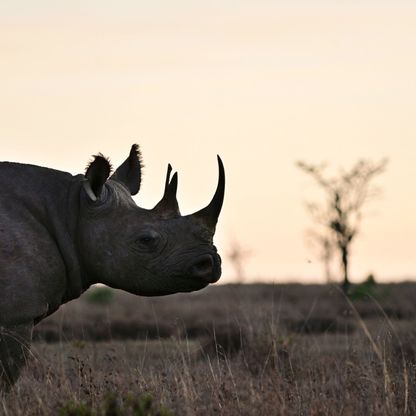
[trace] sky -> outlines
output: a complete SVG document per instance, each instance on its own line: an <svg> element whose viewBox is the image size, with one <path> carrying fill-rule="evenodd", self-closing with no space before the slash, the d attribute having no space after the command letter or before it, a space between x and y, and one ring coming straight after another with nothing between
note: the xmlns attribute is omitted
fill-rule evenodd
<svg viewBox="0 0 416 416"><path fill-rule="evenodd" d="M161 198L166 167L169 161L179 173L178 199L183 213L190 213L206 205L213 195L217 179L216 153L221 155L226 169L226 198L215 237L224 261L223 283L237 279L228 254L238 244L247 254L243 263L246 280L323 282L323 268L307 238L307 230L314 227L304 203L320 197L312 180L295 167L298 159L313 163L327 162L331 171L352 166L359 158L389 159L388 169L373 182L383 191L367 206L360 234L351 249L351 280L360 281L370 272L383 281L416 277L416 162L416 3L409 1L317 1L219 0L209 1L97 1L2 1L0 5L0 159L36 164L81 174L92 154L102 151L116 165L124 160L132 143L140 143L145 166L142 188L135 200L141 206L150 208Z"/></svg>

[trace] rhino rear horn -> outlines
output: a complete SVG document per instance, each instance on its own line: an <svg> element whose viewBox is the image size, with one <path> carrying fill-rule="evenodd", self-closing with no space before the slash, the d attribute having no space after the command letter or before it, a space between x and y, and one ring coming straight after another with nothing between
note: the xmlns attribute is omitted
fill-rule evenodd
<svg viewBox="0 0 416 416"><path fill-rule="evenodd" d="M180 216L180 212L179 207L176 196L178 183L178 176L176 171L170 180L170 176L172 171L172 167L169 163L166 175L164 193L162 198L159 202L152 210L163 217L168 218Z"/></svg>
<svg viewBox="0 0 416 416"><path fill-rule="evenodd" d="M223 164L221 158L217 155L218 166L219 172L218 182L217 186L216 191L210 203L206 207L195 213L191 216L201 219L207 226L209 228L215 231L215 227L223 204L225 188L225 173Z"/></svg>
<svg viewBox="0 0 416 416"><path fill-rule="evenodd" d="M108 159L101 154L97 154L99 155L94 156L94 159L88 166L85 174L86 180L84 183L84 189L88 196L93 202L100 198L103 187L109 176L111 171L111 165Z"/></svg>
<svg viewBox="0 0 416 416"><path fill-rule="evenodd" d="M141 176L142 162L141 153L138 144L133 144L131 148L130 153L127 159L117 169L110 179L114 180L126 186L132 195L136 195L140 189L141 181Z"/></svg>

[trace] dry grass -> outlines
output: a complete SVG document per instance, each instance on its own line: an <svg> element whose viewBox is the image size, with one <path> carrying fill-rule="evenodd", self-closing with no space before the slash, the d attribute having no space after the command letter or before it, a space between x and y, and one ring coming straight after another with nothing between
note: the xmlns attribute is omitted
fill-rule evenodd
<svg viewBox="0 0 416 416"><path fill-rule="evenodd" d="M29 364L15 389L0 401L0 414L11 415L87 415L91 408L96 414L158 414L160 405L178 415L197 415L204 414L237 415L269 414L274 415L375 415L416 414L416 284L381 286L375 293L377 300L348 301L336 288L325 286L281 285L219 286L194 294L151 299L134 297L120 292L106 305L89 304L86 297L70 303L38 326ZM155 409L139 413L127 404L144 393L153 398ZM68 411L68 403L79 407ZM85 404L83 411L78 403Z"/></svg>

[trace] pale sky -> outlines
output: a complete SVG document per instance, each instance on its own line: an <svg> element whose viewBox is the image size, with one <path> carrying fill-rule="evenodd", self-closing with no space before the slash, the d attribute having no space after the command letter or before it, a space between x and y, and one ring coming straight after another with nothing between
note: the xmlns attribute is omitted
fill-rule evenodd
<svg viewBox="0 0 416 416"><path fill-rule="evenodd" d="M354 281L371 272L384 281L416 276L416 162L416 3L408 1L230 1L55 1L4 1L0 5L0 129L1 159L38 164L81 174L91 154L101 151L116 165L124 160L132 143L140 143L146 168L142 189L136 200L142 207L152 207L161 196L167 162L179 171L179 201L183 214L199 209L209 201L215 189L217 177L216 154L222 155L227 175L226 199L218 227L217 241L225 263L223 282L233 281L234 272L226 257L234 240L251 253L245 264L248 278L282 282L291 278L307 282L322 281L322 266L306 242L306 231L312 225L303 203L314 196L314 183L294 166L297 160L349 167L359 158L390 159L387 171L374 182L384 190L381 196L369 205L360 236L354 245L350 268Z"/></svg>

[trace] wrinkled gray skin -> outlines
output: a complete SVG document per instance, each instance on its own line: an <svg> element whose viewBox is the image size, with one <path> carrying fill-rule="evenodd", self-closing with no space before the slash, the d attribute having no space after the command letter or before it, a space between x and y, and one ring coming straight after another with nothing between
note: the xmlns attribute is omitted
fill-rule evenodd
<svg viewBox="0 0 416 416"><path fill-rule="evenodd" d="M0 165L0 391L6 391L16 380L28 356L32 331L35 324L58 309L60 305L79 296L92 284L101 283L139 295L152 296L199 290L219 279L221 272L221 261L212 240L224 193L224 180L221 160L219 158L220 178L215 196L206 208L192 215L181 217L176 200L177 174L170 180L170 165L168 170L164 196L153 210L142 209L135 204L131 196L140 189L141 167L140 155L137 145L133 145L129 157L109 179L110 165L102 155L96 156L84 175L73 176L68 173L35 166L4 162Z"/></svg>

